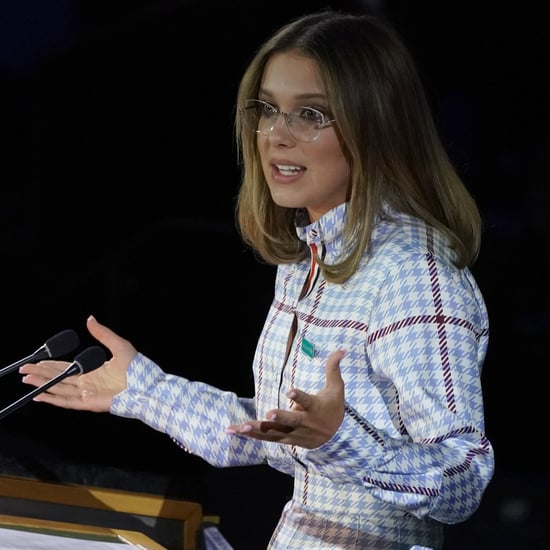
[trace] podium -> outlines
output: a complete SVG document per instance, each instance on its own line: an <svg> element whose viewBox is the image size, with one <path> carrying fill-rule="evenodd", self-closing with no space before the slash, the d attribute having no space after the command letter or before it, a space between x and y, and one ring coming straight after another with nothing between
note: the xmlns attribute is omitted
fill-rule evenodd
<svg viewBox="0 0 550 550"><path fill-rule="evenodd" d="M23 530L35 529L46 532L71 533L84 540L90 534L121 543L120 550L125 550L124 543L148 550L197 550L198 538L203 517L201 504L195 502L166 498L160 495L63 483L56 483L11 476L0 476L0 528L5 527Z"/></svg>
<svg viewBox="0 0 550 550"><path fill-rule="evenodd" d="M35 519L4 515L0 515L0 540L0 548L4 548L9 532L9 539L15 548L24 548L28 550L35 548L74 548L77 544L80 550L85 550L94 546L99 549L104 543L106 548L116 548L120 546L120 550L129 550L133 549L146 550L166 550L166 547L162 546L142 533L118 529L112 529L69 523Z"/></svg>

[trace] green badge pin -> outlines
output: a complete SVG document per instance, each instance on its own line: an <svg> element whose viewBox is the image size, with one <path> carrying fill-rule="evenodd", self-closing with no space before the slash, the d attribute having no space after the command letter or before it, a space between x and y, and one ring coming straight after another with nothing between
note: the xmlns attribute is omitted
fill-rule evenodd
<svg viewBox="0 0 550 550"><path fill-rule="evenodd" d="M306 339L304 337L302 340L301 348L304 353L311 358L314 358L315 353L315 349L313 344Z"/></svg>

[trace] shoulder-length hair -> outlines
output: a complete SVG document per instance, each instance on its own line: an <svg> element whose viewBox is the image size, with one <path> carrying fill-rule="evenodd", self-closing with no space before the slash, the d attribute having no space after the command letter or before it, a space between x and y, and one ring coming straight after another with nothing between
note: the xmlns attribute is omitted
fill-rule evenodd
<svg viewBox="0 0 550 550"><path fill-rule="evenodd" d="M275 205L263 174L255 135L243 127L239 109L244 106L246 100L257 96L266 63L273 54L290 51L313 59L333 117L342 148L350 164L349 201L344 234L350 244L350 254L338 264L328 265L320 262L325 278L333 282L344 282L352 275L368 247L375 223L387 207L418 217L447 236L458 268L471 265L478 255L481 236L481 218L477 205L453 166L441 142L424 88L411 55L392 27L386 22L369 15L356 15L330 11L304 15L284 26L261 46L244 72L237 95L235 128L237 144L242 164L242 179L236 203L236 219L242 238L269 264L293 263L308 258L308 246L297 238L295 224L296 210Z"/></svg>

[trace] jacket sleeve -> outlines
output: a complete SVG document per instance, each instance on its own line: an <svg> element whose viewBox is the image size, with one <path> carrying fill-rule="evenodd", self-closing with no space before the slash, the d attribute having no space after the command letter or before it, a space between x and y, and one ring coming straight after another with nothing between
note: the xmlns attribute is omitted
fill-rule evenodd
<svg viewBox="0 0 550 550"><path fill-rule="evenodd" d="M125 390L114 397L110 412L115 415L139 420L156 430L165 433L186 451L199 456L212 465L219 467L258 464L265 462L261 442L246 438L236 438L225 434L225 428L231 424L242 422L256 416L254 400L250 398L239 398L234 393L221 390L204 383L190 381L182 377L168 374L148 358L138 353L131 363L127 373L128 386Z"/></svg>
<svg viewBox="0 0 550 550"><path fill-rule="evenodd" d="M369 315L369 326L365 350L365 360L376 374L391 382L395 389L400 437L391 437L357 412L354 403L346 403L345 417L337 433L325 445L305 453L310 466L323 475L344 481L360 482L376 498L404 509L419 518L429 517L448 524L464 521L475 512L495 470L493 449L484 432L484 410L480 376L488 340L488 321L484 302L469 271L456 269L428 255L421 258L411 258L392 270L381 289L375 308Z"/></svg>

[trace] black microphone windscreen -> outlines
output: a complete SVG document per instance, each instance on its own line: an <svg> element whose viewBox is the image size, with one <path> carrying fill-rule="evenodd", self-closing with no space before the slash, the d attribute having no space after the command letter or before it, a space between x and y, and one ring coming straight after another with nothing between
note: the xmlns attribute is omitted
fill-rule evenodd
<svg viewBox="0 0 550 550"><path fill-rule="evenodd" d="M45 346L47 349L50 358L62 356L71 352L79 346L79 336L73 329L67 329L53 336L46 341Z"/></svg>
<svg viewBox="0 0 550 550"><path fill-rule="evenodd" d="M73 364L79 364L82 374L93 370L101 366L107 360L105 351L100 346L92 346L79 353L75 358Z"/></svg>

